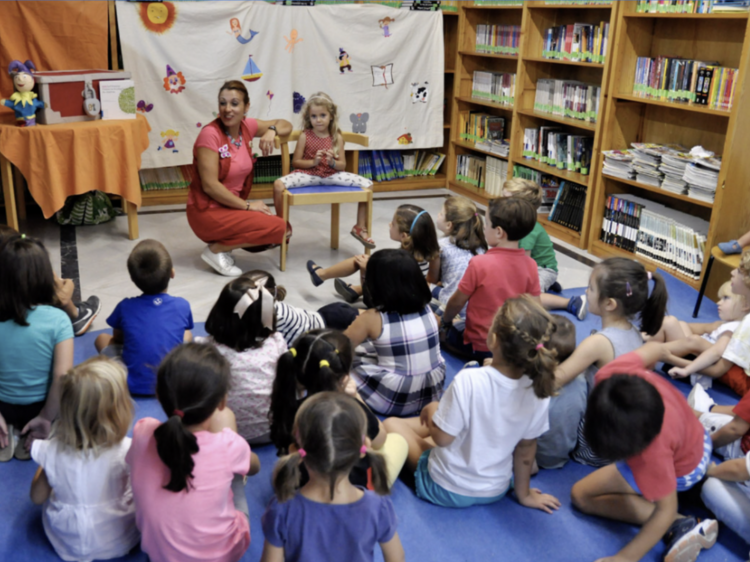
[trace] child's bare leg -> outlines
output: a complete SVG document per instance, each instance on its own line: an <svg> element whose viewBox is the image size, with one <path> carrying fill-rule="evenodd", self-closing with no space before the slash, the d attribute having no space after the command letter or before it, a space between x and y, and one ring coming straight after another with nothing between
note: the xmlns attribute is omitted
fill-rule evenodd
<svg viewBox="0 0 750 562"><path fill-rule="evenodd" d="M317 269L315 272L322 280L347 277L356 273L359 269L357 262L357 256L349 258L326 268Z"/></svg>
<svg viewBox="0 0 750 562"><path fill-rule="evenodd" d="M430 435L429 427L421 425L420 417L404 418L398 418L392 417L387 419L383 422L387 433L396 433L403 436L406 440L409 448L406 465L412 472L416 470L420 457L424 451L428 450L436 446Z"/></svg>
<svg viewBox="0 0 750 562"><path fill-rule="evenodd" d="M569 303L570 298L560 296L547 293L543 293L540 295L542 306L547 310L562 310L566 309Z"/></svg>
<svg viewBox="0 0 750 562"><path fill-rule="evenodd" d="M95 341L95 346L98 352L101 353L103 349L107 347L113 340L113 336L108 334L100 334Z"/></svg>
<svg viewBox="0 0 750 562"><path fill-rule="evenodd" d="M648 339L648 341L665 342L669 342L688 337L693 334L688 324L679 320L673 316L666 316L663 321L661 329L653 336Z"/></svg>
<svg viewBox="0 0 750 562"><path fill-rule="evenodd" d="M719 378L726 374L729 370L734 364L726 359L722 358L718 362L711 366L702 370L701 373L702 374L712 378Z"/></svg>
<svg viewBox="0 0 750 562"><path fill-rule="evenodd" d="M750 231L742 235L738 240L738 244L743 248L750 246Z"/></svg>
<svg viewBox="0 0 750 562"><path fill-rule="evenodd" d="M686 355L693 354L698 355L710 347L712 344L700 336L692 335L688 337L684 337L667 342L664 347L670 354L679 357L683 357Z"/></svg>
<svg viewBox="0 0 750 562"><path fill-rule="evenodd" d="M367 204L364 202L359 202L357 210L357 226L367 231ZM367 233L371 238L372 233L368 231Z"/></svg>

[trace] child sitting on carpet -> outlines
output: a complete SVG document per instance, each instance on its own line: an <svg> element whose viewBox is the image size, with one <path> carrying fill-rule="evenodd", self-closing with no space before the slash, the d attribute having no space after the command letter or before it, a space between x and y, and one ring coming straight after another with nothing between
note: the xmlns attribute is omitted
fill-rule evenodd
<svg viewBox="0 0 750 562"><path fill-rule="evenodd" d="M366 415L355 399L340 392L321 392L306 400L296 414L293 431L299 447L295 452L282 458L277 462L273 475L273 485L276 497L271 500L262 518L265 541L261 562L281 562L285 560L338 560L350 562L373 562L375 544L380 545L385 562L401 562L405 560L403 548L396 530L397 520L391 500L383 495L388 494L386 467L383 458L368 445ZM366 459L372 468L373 492L350 483L349 473L361 459ZM307 470L310 480L299 489L301 463Z"/></svg>
<svg viewBox="0 0 750 562"><path fill-rule="evenodd" d="M497 311L507 299L528 293L538 300L540 294L539 277L536 263L519 248L519 241L530 233L536 223L536 210L531 203L521 198L513 197L494 199L490 201L485 214L484 235L490 249L486 254L473 257L457 288L446 305L442 320L442 328L447 330L445 345L448 350L467 359L480 362L491 356L487 341L490 326ZM452 325L453 318L466 306L468 301L465 330L461 331Z"/></svg>
<svg viewBox="0 0 750 562"><path fill-rule="evenodd" d="M321 392L346 392L356 398L367 418L367 435L371 442L372 448L380 453L386 461L389 488L396 479L406 459L406 443L399 435L388 435L377 417L361 400L349 375L352 363L352 348L349 339L339 331L323 329L311 331L301 336L295 343L279 360L271 398L271 407L268 417L271 421L271 437L280 455L285 455L298 447L292 429L297 410L309 397ZM353 468L349 475L350 483L363 487L368 487L368 461L362 458ZM306 472L302 484L307 482Z"/></svg>
<svg viewBox="0 0 750 562"><path fill-rule="evenodd" d="M55 299L55 283L51 264L45 247L37 240L17 234L6 241L0 250L0 463L14 458L29 460L29 450L34 439L45 439L49 434L52 421L57 417L60 404L60 389L62 376L73 367L74 346L73 341L74 335L69 318L63 311L53 306Z"/></svg>
<svg viewBox="0 0 750 562"><path fill-rule="evenodd" d="M388 418L385 423L387 431L402 434L409 445L407 465L414 472L417 496L440 506L459 507L492 503L502 499L512 485L520 504L550 513L561 505L557 499L530 486L531 471L536 451L536 439L547 430L549 397L554 390L555 353L549 350L548 345L556 326L551 317L535 300L525 295L505 301L493 320L487 343L493 354L491 366L460 370L441 400L426 405L419 417L407 419Z"/></svg>
<svg viewBox="0 0 750 562"><path fill-rule="evenodd" d="M405 250L386 249L375 252L369 261L365 285L373 306L360 315L345 332L354 347L366 342L375 352L368 355L361 354L360 361L351 374L363 399L375 412L385 415L411 415L417 413L428 403L439 398L444 384L446 366L441 354L437 321L429 306L431 299L430 291L417 263Z"/></svg>
<svg viewBox="0 0 750 562"><path fill-rule="evenodd" d="M346 161L342 132L338 125L338 108L329 96L321 91L311 95L301 110L304 131L300 135L292 159L292 164L295 169L289 174L274 181L274 205L278 216L283 218L283 194L285 189L320 185L355 186L368 191L374 182L359 175L345 171ZM351 231L352 235L368 249L375 249L375 244L367 230L367 204L361 201L358 205L357 222Z"/></svg>
<svg viewBox="0 0 750 562"><path fill-rule="evenodd" d="M31 487L31 499L36 505L44 504L42 521L47 536L58 555L65 560L101 560L124 556L141 541L135 520L135 509L128 468L125 458L131 444L127 434L134 415L134 406L127 389L127 373L120 363L98 355L73 368L62 379L60 415L50 440L34 440L31 451L32 458L40 465Z"/></svg>
<svg viewBox="0 0 750 562"><path fill-rule="evenodd" d="M142 292L142 296L123 299L106 321L113 329L113 335L101 334L96 338L95 344L97 351L111 357L121 357L128 369L128 386L132 395L153 396L155 391L155 369L170 350L184 341L192 341L193 320L189 303L183 298L170 296L166 292L170 281L175 275L170 254L161 243L148 238L138 243L129 255L127 266L132 281Z"/></svg>
<svg viewBox="0 0 750 562"><path fill-rule="evenodd" d="M701 498L708 509L715 515L717 519L738 534L746 543L750 544L750 520L747 516L750 511L750 452L740 458L728 460L718 465L711 463L707 472L708 477L701 488Z"/></svg>
<svg viewBox="0 0 750 562"><path fill-rule="evenodd" d="M157 372L157 396L168 420L163 423L149 417L140 420L134 425L132 444L125 461L131 466L131 480L136 506L136 522L142 534L141 548L152 562L209 561L237 562L244 554L250 543L249 514L243 479L246 474L252 476L260 470L260 462L246 441L237 434L234 415L226 405L231 376L229 363L213 346L189 342L176 348L165 357Z"/></svg>
<svg viewBox="0 0 750 562"><path fill-rule="evenodd" d="M712 450L711 439L693 413L682 394L667 380L647 369L664 356L663 344L648 343L637 350L620 356L601 368L595 375L595 386L589 399L584 430L586 440L597 455L618 462L606 466L578 481L571 490L572 503L583 512L640 526L642 530L613 558L637 561L647 554L663 537L666 543L665 562L693 562L702 548L711 548L717 539L718 522L709 519L698 522L693 516L684 517L679 514L677 492L687 490L702 480L708 468Z"/></svg>
<svg viewBox="0 0 750 562"><path fill-rule="evenodd" d="M451 196L446 199L437 219L437 227L445 236L439 240L440 251L439 262L439 276L437 280L441 285L434 288L431 295L440 302L440 308L437 313L441 315L450 298L455 291L465 272L472 257L486 252L488 248L484 235L484 226L475 204L467 198L456 196ZM466 306L458 313L462 320L465 319Z"/></svg>
<svg viewBox="0 0 750 562"><path fill-rule="evenodd" d="M414 205L406 204L398 207L389 226L390 239L401 243L401 248L407 251L417 260L420 269L428 282L437 282L440 266L439 260L440 252L434 223L426 210ZM307 268L314 286L319 286L326 280L335 278L334 287L346 302L354 303L362 296L369 256L363 254L345 260L327 268L320 267L311 260L307 262ZM360 285L348 284L340 278L352 275L358 271L360 272ZM371 308L370 296L365 292L364 301L366 306Z"/></svg>
<svg viewBox="0 0 750 562"><path fill-rule="evenodd" d="M648 273L643 265L633 259L623 258L608 258L593 268L586 292L589 312L602 318L602 329L583 340L570 357L559 365L555 372L558 394L552 398L550 406L550 431L539 440L538 462L542 468L558 468L566 463L571 452L578 446L572 457L579 462L593 466L601 466L607 462L596 457L584 442L582 430L587 397L593 386L597 370L616 358L643 345L642 333L655 334L659 331L666 310L667 296L666 284L660 275ZM641 327L637 328L631 322L638 315ZM653 288L649 296L649 279L653 279Z"/></svg>

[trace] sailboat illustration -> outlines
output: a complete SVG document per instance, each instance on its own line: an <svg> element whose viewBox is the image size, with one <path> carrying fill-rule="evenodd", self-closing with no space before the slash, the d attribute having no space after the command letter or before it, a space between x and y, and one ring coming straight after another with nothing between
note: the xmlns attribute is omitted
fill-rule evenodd
<svg viewBox="0 0 750 562"><path fill-rule="evenodd" d="M262 73L258 66L254 63L252 59L252 55L249 55L249 58L242 75L242 79L246 81L251 82L258 80L262 77Z"/></svg>

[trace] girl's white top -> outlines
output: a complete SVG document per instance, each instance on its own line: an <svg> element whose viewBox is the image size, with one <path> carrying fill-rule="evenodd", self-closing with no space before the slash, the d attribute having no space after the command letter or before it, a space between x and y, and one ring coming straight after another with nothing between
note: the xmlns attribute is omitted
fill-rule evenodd
<svg viewBox="0 0 750 562"><path fill-rule="evenodd" d="M135 509L128 466L125 462L125 457L130 447L131 439L126 437L120 443L101 451L97 457L90 451L76 451L63 445L54 438L47 440L34 440L30 456L42 467L53 490L43 507L43 523L46 534L59 556L66 561L86 561L124 556L141 540L135 521Z"/></svg>

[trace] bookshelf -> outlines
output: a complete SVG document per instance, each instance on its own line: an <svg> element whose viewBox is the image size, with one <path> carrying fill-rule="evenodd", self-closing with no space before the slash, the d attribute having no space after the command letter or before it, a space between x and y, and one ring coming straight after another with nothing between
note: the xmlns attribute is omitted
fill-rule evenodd
<svg viewBox="0 0 750 562"><path fill-rule="evenodd" d="M581 231L577 232L548 219L546 214L539 214L539 220L550 235L581 248L588 246L592 194L593 172L600 164L599 146L601 142L603 107L609 93L610 55L601 62L548 58L543 57L545 33L548 28L577 23L596 25L606 21L610 25L608 54L612 53L612 39L620 2L608 4L577 4L562 2L554 4L543 1L525 1L515 5L489 6L466 2L459 5L458 59L455 76L451 151L448 157L448 189L485 205L491 198L484 190L463 181L456 180L456 157L465 153L501 157L477 148L460 136L458 115L463 111L480 111L506 118L506 136L510 143L508 178L512 177L514 164L524 166L564 181L577 183L587 188ZM558 125L563 132L592 138L591 163L588 176L575 171L562 170L533 159L524 158L524 129ZM537 80L574 80L599 86L601 90L600 112L595 123L534 110ZM471 97L474 71L508 72L517 74L513 106L504 106ZM518 56L488 54L475 52L477 28L482 25L520 25L520 43Z"/></svg>
<svg viewBox="0 0 750 562"><path fill-rule="evenodd" d="M688 148L699 145L723 157L714 203L702 201L634 181L610 177L602 173L600 157L593 169L589 183L592 188L588 250L599 257L622 256L639 259L650 271L665 265L607 244L599 240L607 196L615 194L630 194L708 221L709 226L705 248L706 256L718 242L733 239L750 229L750 192L747 188L747 179L750 175L750 160L745 153L750 137L750 108L745 101L750 67L750 28L747 13L695 14L655 13L635 13L637 2L620 2L613 43L610 94L604 101L600 150L626 149L634 142L679 144ZM689 102L674 102L643 98L633 94L635 71L638 57L666 56L717 62L722 66L740 69L731 110L714 109ZM697 289L701 280L668 271ZM717 274L711 277L717 283L727 279Z"/></svg>

